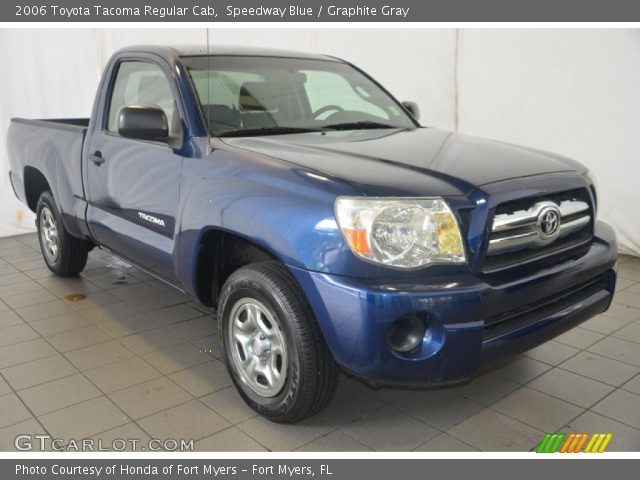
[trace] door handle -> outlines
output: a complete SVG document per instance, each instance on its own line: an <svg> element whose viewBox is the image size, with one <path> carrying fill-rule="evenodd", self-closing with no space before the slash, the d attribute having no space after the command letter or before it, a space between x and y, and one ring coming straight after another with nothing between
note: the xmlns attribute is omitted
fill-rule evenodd
<svg viewBox="0 0 640 480"><path fill-rule="evenodd" d="M91 160L95 165L99 166L105 162L105 159L100 151L93 152L95 153L89 155L89 160Z"/></svg>

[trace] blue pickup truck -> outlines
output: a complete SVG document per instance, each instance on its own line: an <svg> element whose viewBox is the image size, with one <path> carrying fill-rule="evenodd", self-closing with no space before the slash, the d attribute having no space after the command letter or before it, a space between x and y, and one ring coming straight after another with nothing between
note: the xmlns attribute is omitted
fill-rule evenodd
<svg viewBox="0 0 640 480"><path fill-rule="evenodd" d="M416 104L396 101L383 87L356 66L334 57L284 51L222 47L210 49L147 46L122 49L110 59L99 87L91 119L12 120L8 138L11 182L17 195L35 214L44 261L55 274L69 277L83 271L89 250L98 245L217 310L218 331L228 368L239 393L254 410L276 422L294 422L320 411L333 399L341 370L374 386L423 386L459 382L512 356L547 341L608 308L615 289L616 240L613 229L597 219L597 192L586 168L574 161L546 152L420 126Z"/></svg>

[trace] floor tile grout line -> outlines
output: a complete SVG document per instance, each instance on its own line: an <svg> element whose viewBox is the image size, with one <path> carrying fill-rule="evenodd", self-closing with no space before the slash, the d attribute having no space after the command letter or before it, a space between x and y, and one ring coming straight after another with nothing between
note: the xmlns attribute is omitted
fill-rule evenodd
<svg viewBox="0 0 640 480"><path fill-rule="evenodd" d="M635 395L640 395L640 393L634 391L628 390L629 389L624 387L632 381L638 379L640 380L640 372L639 372L626 381L621 385L616 388L623 390L627 392L637 394Z"/></svg>
<svg viewBox="0 0 640 480"><path fill-rule="evenodd" d="M80 405L87 402L96 400L104 397L109 402L128 420L126 423L115 426L100 433L103 433L120 427L127 424L132 420L126 413L122 411L118 405L109 398L104 395L95 397L61 408L44 414L41 416L45 416L54 413L59 412L64 409ZM90 438L95 437L99 433L89 433L85 438ZM54 437L50 432L49 434L53 439ZM79 440L77 439L68 439L69 441L74 440Z"/></svg>
<svg viewBox="0 0 640 480"><path fill-rule="evenodd" d="M59 352L58 353L57 351L49 355L46 355L42 357L31 359L17 363L8 365L1 367L0 366L0 371L5 370L5 369L17 366L32 362L33 361L42 360L46 358L52 357L58 354ZM32 340L29 341L33 341L43 339L41 338L36 338ZM14 344L13 346L17 345L18 344ZM26 343L28 342L24 342L22 343Z"/></svg>
<svg viewBox="0 0 640 480"><path fill-rule="evenodd" d="M137 423L138 420L141 420L186 404L199 399L199 397L194 396L192 393L185 389L170 378L167 374L162 374L161 376L150 379L137 384L114 391L110 393L103 393L103 395L109 398L115 405L119 407L132 422ZM160 378L165 378L182 390L188 394L192 398L179 403L153 412L147 415L135 419L120 407L117 404L110 396L111 395L131 388L136 387ZM217 413L207 405L203 403L207 408ZM96 385L96 388L100 389L101 388ZM143 428L140 424L139 428ZM214 394L215 392L209 392Z"/></svg>
<svg viewBox="0 0 640 480"><path fill-rule="evenodd" d="M235 425L239 430L257 443L263 447L269 452L273 452L274 450L265 445L261 442L253 435L249 432L241 428L241 425L246 422L247 422L252 419L247 419ZM254 418L256 417L251 417Z"/></svg>
<svg viewBox="0 0 640 480"><path fill-rule="evenodd" d="M530 360L537 361L545 365L551 367L537 374L526 381L526 382L522 383L510 378L500 377L504 379L518 384L518 388L522 388L532 381L537 379L557 367L538 360L532 359L528 357L523 357ZM508 366L508 364L504 366ZM500 375L499 373L496 374Z"/></svg>
<svg viewBox="0 0 640 480"><path fill-rule="evenodd" d="M323 438L325 438L334 433L339 432L350 437L352 439L364 447L373 451L377 451L376 450L349 434L334 426L334 425L327 423L334 429L296 448L292 451L299 451L306 446L311 444Z"/></svg>
<svg viewBox="0 0 640 480"><path fill-rule="evenodd" d="M116 319L122 319L122 320L140 315L148 314L156 312L161 312L169 309L170 308L177 307L183 305L187 306L197 312L201 314L202 317L207 315L194 308L190 304L190 302L186 301L185 302L179 303L173 305L163 306L157 309L150 310L146 311L135 311L129 314L122 314ZM100 308L102 306L106 306L113 305L119 303L124 305L130 308L135 308L121 301L118 301L113 303L104 305L100 305L87 309L76 311L74 311L85 318L83 314L96 308ZM98 324L92 320L87 318L88 320ZM199 318L201 317L193 317L195 318Z"/></svg>
<svg viewBox="0 0 640 480"><path fill-rule="evenodd" d="M603 417L627 427L639 433L640 433L640 428L636 427L638 426L631 425L619 419L615 418L603 413L591 410L588 410L589 413L592 413Z"/></svg>
<svg viewBox="0 0 640 480"><path fill-rule="evenodd" d="M66 405L63 407L57 408L53 410L43 412L37 415L38 417L42 417L58 412L67 408L74 407L89 401L94 400L103 396L104 396L100 390L98 395L89 398ZM17 392L17 395L20 396L20 392ZM21 392L25 392L22 389ZM64 377L67 378L69 377Z"/></svg>
<svg viewBox="0 0 640 480"><path fill-rule="evenodd" d="M392 406L393 409L407 416L420 422L427 426L432 428L442 433L446 433L447 429L443 429L440 427L429 423L423 420L417 416L412 414L401 407L397 406ZM486 407L465 396L457 397L468 401L474 404L475 406L480 407L480 410L473 413L465 417L451 427L455 426L470 418L481 411Z"/></svg>
<svg viewBox="0 0 640 480"><path fill-rule="evenodd" d="M134 354L134 355L105 364L83 370L85 373L97 370L106 367L112 366L117 363L127 361L135 358L141 361L158 373L159 375L148 380L143 381L132 385L114 390L109 393L114 393L146 382L166 375L148 362L142 357ZM101 389L105 395L109 394ZM97 388L101 388L99 387L96 385Z"/></svg>
<svg viewBox="0 0 640 480"><path fill-rule="evenodd" d="M184 402L153 413L147 416L142 417L137 419L132 418L127 413L127 415L133 423L152 439L156 437L146 430L143 425L139 423L139 421L152 416L159 413L187 404L194 400L189 400ZM195 439L194 442L195 445Z"/></svg>
<svg viewBox="0 0 640 480"><path fill-rule="evenodd" d="M601 413L592 409L599 403L600 403L617 392L622 389L615 389L607 394L607 395L590 407L589 407L588 411L592 413L597 414L620 423L640 432L640 426L635 426L627 423L619 418L615 418L607 414ZM630 392L626 390L623 390L624 392L638 397L640 401L640 395Z"/></svg>
<svg viewBox="0 0 640 480"><path fill-rule="evenodd" d="M17 394L26 390L44 386L50 383L68 378L79 374L81 372L74 366L76 368L76 372L58 377L25 387L14 390ZM50 358L49 356L44 358Z"/></svg>
<svg viewBox="0 0 640 480"><path fill-rule="evenodd" d="M616 337L612 335L636 320L631 320L633 321L627 323L621 328L611 332L597 342L582 350L591 353L595 353L601 356L629 365L636 367L640 367L640 365L636 365L617 358L612 358L605 355L599 354L590 350L589 349L601 342L609 338L611 338L622 341L630 343L635 344L635 342L630 342L626 340Z"/></svg>
<svg viewBox="0 0 640 480"><path fill-rule="evenodd" d="M505 417L520 424L532 429L540 433L546 433L537 427L528 424L520 419L515 418L509 415L503 413L491 408L491 406L488 406L482 411L487 410L497 414ZM446 431L447 434L453 437L458 440L462 441L465 443L463 439L458 436L451 431L456 427L452 427L452 428ZM530 449L527 451L532 451L535 447L535 445ZM478 450L483 451L491 451L489 450L483 450L478 448Z"/></svg>
<svg viewBox="0 0 640 480"><path fill-rule="evenodd" d="M640 428L629 424L621 420L600 412L598 412L592 409L596 405L619 390L621 390L618 388L610 392L606 395L600 400L573 419L562 427L563 428L567 427L574 421L581 416L588 412L597 415L599 415L613 421L633 429L640 432ZM634 392L629 392L625 390L625 392L630 393Z"/></svg>
<svg viewBox="0 0 640 480"><path fill-rule="evenodd" d="M563 345L568 346L582 350L588 348L602 340L606 335L602 333L589 330L582 328L579 324L577 326L553 339L557 342ZM574 344L567 343L567 342L560 339L561 336L565 334L575 332L576 329L584 330L590 333L598 334L604 336L586 346L577 346Z"/></svg>
<svg viewBox="0 0 640 480"><path fill-rule="evenodd" d="M24 401L17 393L1 372L0 371L0 376L7 384L12 391L14 395L21 403L25 408L32 416L32 417L38 424L43 430L46 434L50 435L50 432L46 429L44 425L40 419ZM31 419L27 419L8 425L4 425L3 429L8 427L17 425Z"/></svg>
<svg viewBox="0 0 640 480"><path fill-rule="evenodd" d="M394 408L390 405L386 404L382 404L365 414L354 419L349 420L347 423L338 426L331 423L325 420L323 420L342 432L351 436L355 439L352 435L345 431L343 429L353 424L366 418L376 414L380 411L386 408Z"/></svg>
<svg viewBox="0 0 640 480"><path fill-rule="evenodd" d="M495 413L506 417L519 423L535 430L539 432L546 433L545 430L538 426L534 426L523 419L518 418L512 415L498 410L492 407L494 406L492 404L486 408L494 413ZM582 410L580 414L582 414L587 410L582 407L578 407Z"/></svg>
<svg viewBox="0 0 640 480"><path fill-rule="evenodd" d="M584 410L587 410L594 406L609 395L609 394L617 389L608 385L605 386L612 388L609 392L589 406L580 405L566 399L560 397L551 393L544 391L534 387L527 384L523 387L533 390L538 393L543 394L557 400L575 407L580 408Z"/></svg>
<svg viewBox="0 0 640 480"><path fill-rule="evenodd" d="M343 433L348 435L354 439L360 441L355 437L354 437L348 432L343 429L350 425L359 421L366 417L374 414L385 408L390 408L411 418L437 431L438 435L443 433L447 433L447 430L444 430L437 426L428 423L395 405L396 401L397 402L403 399L402 398L395 400L390 403L380 399L376 399L384 405L382 405L362 416L352 420L343 425L338 426L337 429ZM478 406L482 409L486 408L486 407L466 397L462 397ZM476 412L466 417L458 423L461 423L479 412ZM418 448L432 439L429 439L422 444L414 448ZM368 448L372 448L365 444L364 444Z"/></svg>
<svg viewBox="0 0 640 480"><path fill-rule="evenodd" d="M471 448L475 451L481 451L480 449L471 444L466 441L459 438L457 438L450 434L448 430L447 430L438 435L438 436L443 434L448 436L466 445ZM419 448L428 443L436 438L437 438L437 436L425 442L419 446L411 451L415 451Z"/></svg>
<svg viewBox="0 0 640 480"><path fill-rule="evenodd" d="M619 389L629 381L636 377L640 372L640 370L631 377L623 382L622 384L618 385L611 384L606 382L583 374L575 371L569 370L565 367L563 369L562 364L555 367L561 370L581 377L585 379L593 381L615 389ZM590 354L597 355L592 352L582 352ZM606 357L600 357L610 360L617 361ZM634 366L626 363L625 362L624 366ZM636 366L636 368L640 368Z"/></svg>

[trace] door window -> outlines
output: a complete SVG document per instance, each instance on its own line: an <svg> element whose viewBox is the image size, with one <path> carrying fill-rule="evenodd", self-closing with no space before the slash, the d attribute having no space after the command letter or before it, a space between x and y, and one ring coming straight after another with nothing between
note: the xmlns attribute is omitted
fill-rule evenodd
<svg viewBox="0 0 640 480"><path fill-rule="evenodd" d="M117 113L121 107L135 104L156 106L162 109L166 115L170 130L170 136L177 136L180 131L181 125L175 101L167 78L162 70L156 65L150 63L137 61L125 61L119 65L111 96L108 117L107 130L111 132L117 132Z"/></svg>

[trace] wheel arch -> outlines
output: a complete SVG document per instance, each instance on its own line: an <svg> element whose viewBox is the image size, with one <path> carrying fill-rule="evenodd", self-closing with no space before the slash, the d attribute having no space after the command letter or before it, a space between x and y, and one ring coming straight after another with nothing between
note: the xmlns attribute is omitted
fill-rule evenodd
<svg viewBox="0 0 640 480"><path fill-rule="evenodd" d="M37 168L30 166L26 166L24 169L24 180L25 198L29 209L35 213L37 209L38 201L42 193L48 190L51 190L51 186L43 173Z"/></svg>
<svg viewBox="0 0 640 480"><path fill-rule="evenodd" d="M232 273L243 266L268 260L282 261L277 255L255 241L242 236L219 228L209 228L203 232L198 245L194 273L194 290L199 301L208 306L216 307L222 287Z"/></svg>

